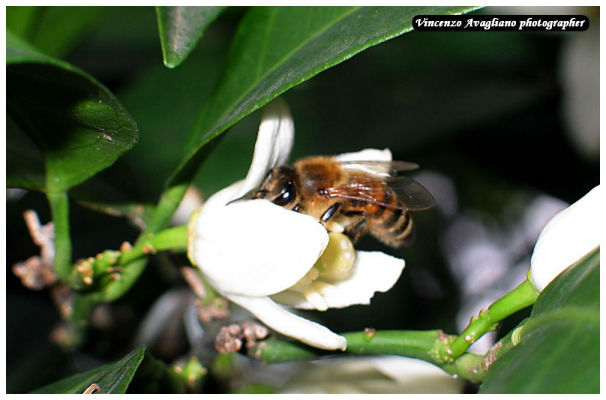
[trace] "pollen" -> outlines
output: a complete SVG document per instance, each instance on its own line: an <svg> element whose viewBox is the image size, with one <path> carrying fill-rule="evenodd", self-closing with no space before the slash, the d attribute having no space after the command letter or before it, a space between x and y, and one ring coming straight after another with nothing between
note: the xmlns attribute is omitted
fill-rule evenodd
<svg viewBox="0 0 606 400"><path fill-rule="evenodd" d="M328 307L321 293L317 291L314 284L312 284L303 291L303 294L307 301L309 301L316 310L321 311L327 311Z"/></svg>
<svg viewBox="0 0 606 400"><path fill-rule="evenodd" d="M344 226L338 223L333 220L331 220L325 224L325 228L328 230L326 231L340 233L344 232Z"/></svg>
<svg viewBox="0 0 606 400"><path fill-rule="evenodd" d="M334 288L334 283L349 277L355 260L355 250L352 243L346 235L338 232L329 232L329 242L323 253L313 267L294 285L288 289L302 294L305 299L318 311L324 311L329 308L325 300L326 293Z"/></svg>
<svg viewBox="0 0 606 400"><path fill-rule="evenodd" d="M337 281L345 279L349 276L355 260L355 250L350 240L345 234L337 232L329 232L329 242L326 248L314 266L319 271L321 279L329 281Z"/></svg>
<svg viewBox="0 0 606 400"><path fill-rule="evenodd" d="M315 268L311 268L309 272L294 285L291 289L302 292L306 290L320 275L318 270Z"/></svg>

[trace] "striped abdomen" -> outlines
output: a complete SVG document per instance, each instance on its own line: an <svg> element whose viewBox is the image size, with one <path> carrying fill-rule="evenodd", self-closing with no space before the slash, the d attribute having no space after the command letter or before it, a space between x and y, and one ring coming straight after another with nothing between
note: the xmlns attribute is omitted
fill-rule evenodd
<svg viewBox="0 0 606 400"><path fill-rule="evenodd" d="M367 221L367 226L370 233L382 242L390 246L397 247L410 244L414 237L414 225L410 214L399 201L399 200L391 187L387 187L382 191L384 194L383 199L376 199L388 206L375 204L369 205L366 211Z"/></svg>

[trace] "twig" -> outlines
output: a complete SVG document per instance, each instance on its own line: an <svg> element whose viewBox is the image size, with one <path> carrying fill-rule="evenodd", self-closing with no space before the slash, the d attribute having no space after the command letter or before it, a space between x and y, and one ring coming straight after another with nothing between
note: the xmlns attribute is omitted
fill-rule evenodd
<svg viewBox="0 0 606 400"><path fill-rule="evenodd" d="M35 290L40 290L57 282L57 276L53 270L54 254L54 226L52 221L45 225L41 225L37 213L32 210L26 210L23 215L28 230L33 241L36 245L40 247L40 256L33 256L22 262L16 263L12 268L13 273L21 279L23 285L28 288Z"/></svg>
<svg viewBox="0 0 606 400"><path fill-rule="evenodd" d="M100 392L100 387L95 383L91 384L82 394L92 394L96 392Z"/></svg>

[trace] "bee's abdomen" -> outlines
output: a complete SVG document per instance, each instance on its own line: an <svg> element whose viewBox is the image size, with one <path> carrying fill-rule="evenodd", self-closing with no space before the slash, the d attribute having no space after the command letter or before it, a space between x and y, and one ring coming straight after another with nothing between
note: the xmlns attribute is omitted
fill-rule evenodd
<svg viewBox="0 0 606 400"><path fill-rule="evenodd" d="M380 206L375 212L367 214L368 218L368 227L371 234L384 243L390 246L397 247L410 244L414 236L414 225L411 216L406 210L402 208L395 194L391 189L386 189L383 202L392 207L384 206Z"/></svg>

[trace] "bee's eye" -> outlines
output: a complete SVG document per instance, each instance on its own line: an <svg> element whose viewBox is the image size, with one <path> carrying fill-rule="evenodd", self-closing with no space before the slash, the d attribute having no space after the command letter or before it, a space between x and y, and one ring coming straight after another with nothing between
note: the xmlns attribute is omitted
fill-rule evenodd
<svg viewBox="0 0 606 400"><path fill-rule="evenodd" d="M273 199L273 203L280 206L283 206L288 204L296 198L295 189L294 184L290 181L285 184L283 189L281 193Z"/></svg>

